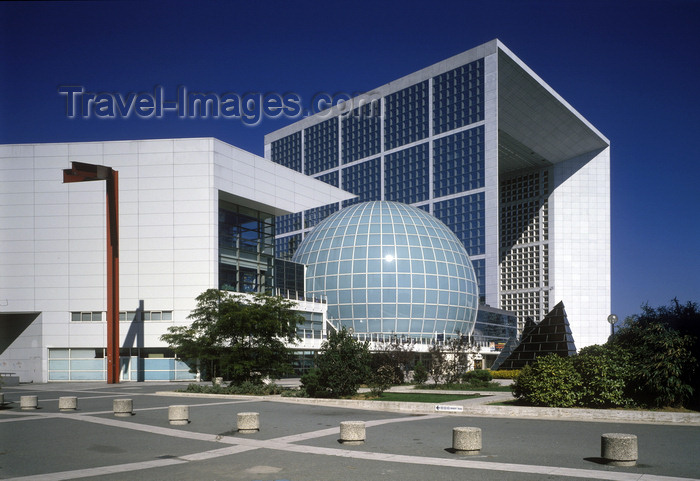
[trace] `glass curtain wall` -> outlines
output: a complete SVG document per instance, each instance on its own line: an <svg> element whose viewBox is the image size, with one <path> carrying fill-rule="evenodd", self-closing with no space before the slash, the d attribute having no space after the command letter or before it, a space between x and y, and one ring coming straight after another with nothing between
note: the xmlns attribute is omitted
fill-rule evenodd
<svg viewBox="0 0 700 481"><path fill-rule="evenodd" d="M219 206L219 289L247 293L263 292L272 294L274 283L273 265L275 236L275 219L273 215L224 201L220 201Z"/></svg>

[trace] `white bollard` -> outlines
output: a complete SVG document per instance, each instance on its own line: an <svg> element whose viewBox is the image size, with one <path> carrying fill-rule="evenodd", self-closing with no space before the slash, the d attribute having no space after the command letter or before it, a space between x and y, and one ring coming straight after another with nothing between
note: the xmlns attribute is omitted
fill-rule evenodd
<svg viewBox="0 0 700 481"><path fill-rule="evenodd" d="M342 444L353 445L359 445L364 443L366 438L366 429L365 422L361 421L344 421L340 423L340 441Z"/></svg>
<svg viewBox="0 0 700 481"><path fill-rule="evenodd" d="M601 440L601 456L609 465L616 466L635 466L638 458L638 449L637 436L632 434L616 433L607 433L602 435Z"/></svg>
<svg viewBox="0 0 700 481"><path fill-rule="evenodd" d="M458 454L479 454L482 448L482 444L481 429L476 427L455 427L453 430L453 450Z"/></svg>
<svg viewBox="0 0 700 481"><path fill-rule="evenodd" d="M113 411L115 416L122 417L128 417L133 415L133 399L113 399Z"/></svg>
<svg viewBox="0 0 700 481"><path fill-rule="evenodd" d="M185 425L189 423L189 407L186 405L170 405L169 408L169 423L172 425Z"/></svg>
<svg viewBox="0 0 700 481"><path fill-rule="evenodd" d="M259 413L255 412L243 412L237 414L237 428L239 433L248 434L258 432L260 428Z"/></svg>
<svg viewBox="0 0 700 481"><path fill-rule="evenodd" d="M59 404L58 402L59 411L73 411L77 409L77 397L73 396L69 396L67 397L59 397Z"/></svg>
<svg viewBox="0 0 700 481"><path fill-rule="evenodd" d="M23 410L33 410L38 408L38 396L33 395L20 396L20 408Z"/></svg>

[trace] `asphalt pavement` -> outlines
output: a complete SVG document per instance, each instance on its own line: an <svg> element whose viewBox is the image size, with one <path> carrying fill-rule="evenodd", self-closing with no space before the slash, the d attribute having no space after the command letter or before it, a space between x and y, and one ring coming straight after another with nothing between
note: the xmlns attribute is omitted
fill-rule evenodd
<svg viewBox="0 0 700 481"><path fill-rule="evenodd" d="M700 478L700 414L630 412L622 417L619 410L598 410L594 417L585 410L555 410L494 406L487 404L510 395L501 393L478 399L445 403L451 412L436 411L436 405L421 403L384 403L373 401L342 401L268 397L184 395L173 391L186 387L179 383L51 383L3 387L5 404L0 411L0 479L42 480L85 479L108 480L140 479L157 480L290 480L394 480L467 479L492 480L590 479L662 481ZM610 467L600 457L600 435L612 432L636 434L639 446L638 464L633 467ZM452 449L452 427L471 426L482 429L483 446L479 455L456 455ZM348 420L365 420L367 437L363 445L349 446L339 443L339 424ZM260 412L260 431L254 434L239 434L236 429L237 412ZM168 405L189 405L189 423L180 427L168 424ZM133 399L134 414L128 418L113 415L113 399ZM77 396L78 410L60 413L57 402L61 396ZM38 395L38 410L20 410L20 396Z"/></svg>

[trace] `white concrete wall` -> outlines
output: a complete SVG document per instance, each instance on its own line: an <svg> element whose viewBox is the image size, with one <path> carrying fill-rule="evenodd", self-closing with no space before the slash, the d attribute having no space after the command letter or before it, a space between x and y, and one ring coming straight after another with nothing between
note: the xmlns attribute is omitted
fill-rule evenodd
<svg viewBox="0 0 700 481"><path fill-rule="evenodd" d="M551 306L563 300L577 348L606 342L611 329L606 320L611 308L610 211L610 148L562 162L554 166L554 191L550 198L550 283L553 288L550 300Z"/></svg>
<svg viewBox="0 0 700 481"><path fill-rule="evenodd" d="M353 197L335 188L214 139L170 139L164 140L12 145L0 145L0 313L42 313L0 356L0 371L17 372L22 381L47 382L48 348L104 347L106 343L106 322L71 322L71 311L106 311L106 186L104 181L62 184L62 172L74 161L110 166L119 173L120 269L120 311L135 311L142 300L144 311L173 311L173 321L120 322L121 345L125 347L166 347L158 338L173 324L185 324L198 294L218 284L218 193L220 188L253 202L257 207L288 213L288 208L301 210Z"/></svg>

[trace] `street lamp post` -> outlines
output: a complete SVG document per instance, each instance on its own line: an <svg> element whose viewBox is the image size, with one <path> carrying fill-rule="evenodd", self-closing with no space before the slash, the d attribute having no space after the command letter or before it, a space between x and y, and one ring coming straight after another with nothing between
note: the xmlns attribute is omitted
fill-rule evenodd
<svg viewBox="0 0 700 481"><path fill-rule="evenodd" d="M118 172L109 167L78 162L71 162L72 168L63 170L63 183L106 180L107 251L107 383L119 383L120 366L119 353L119 245L118 218Z"/></svg>
<svg viewBox="0 0 700 481"><path fill-rule="evenodd" d="M618 320L618 316L614 314L610 314L607 318L607 320L610 324L611 328L611 337L614 336L614 327Z"/></svg>

